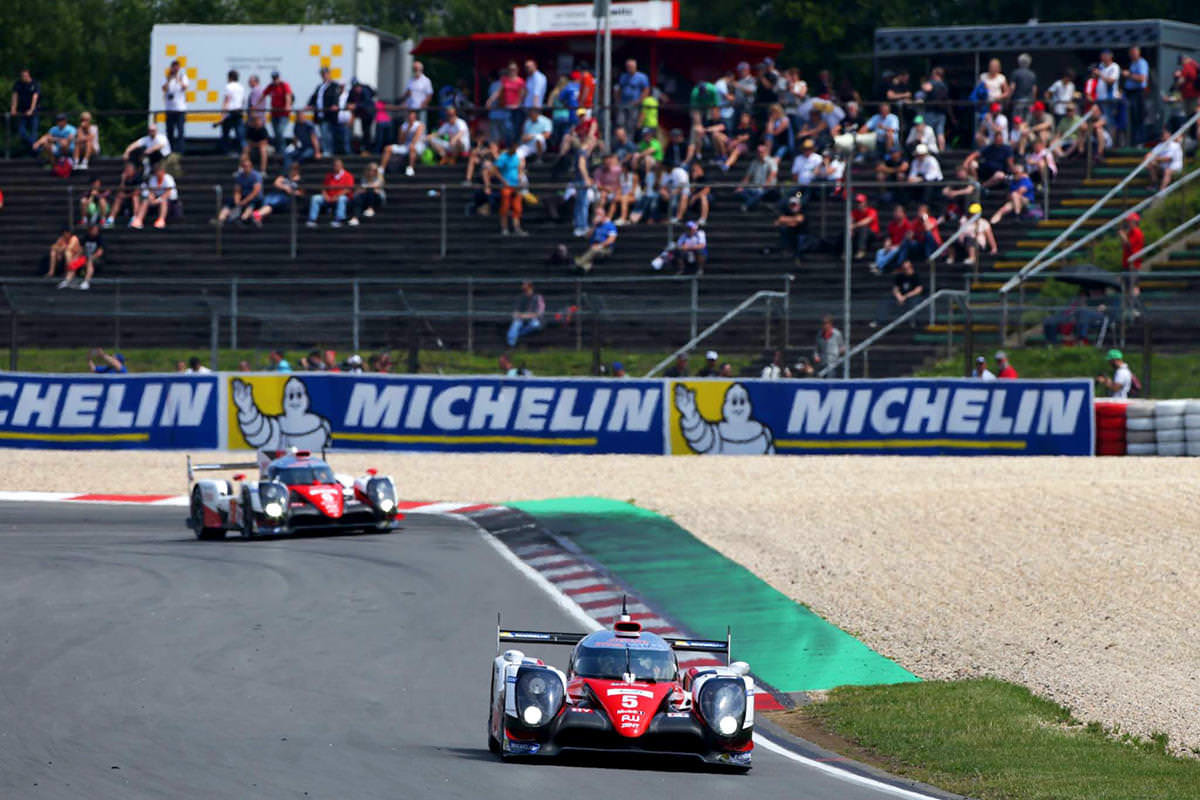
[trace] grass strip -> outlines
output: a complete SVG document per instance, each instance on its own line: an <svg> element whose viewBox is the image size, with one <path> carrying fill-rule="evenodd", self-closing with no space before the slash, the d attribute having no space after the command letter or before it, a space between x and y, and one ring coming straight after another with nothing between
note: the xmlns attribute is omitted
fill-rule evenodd
<svg viewBox="0 0 1200 800"><path fill-rule="evenodd" d="M1116 735L1097 724L1080 724L1064 706L1034 696L1027 688L993 679L975 679L947 682L932 681L868 687L850 686L834 689L823 702L771 715L771 720L802 737L817 738L822 745L855 758L866 758L891 772L981 800L1185 800L1200 798L1200 761L1171 755L1165 735L1148 741ZM814 729L832 736L811 736Z"/></svg>

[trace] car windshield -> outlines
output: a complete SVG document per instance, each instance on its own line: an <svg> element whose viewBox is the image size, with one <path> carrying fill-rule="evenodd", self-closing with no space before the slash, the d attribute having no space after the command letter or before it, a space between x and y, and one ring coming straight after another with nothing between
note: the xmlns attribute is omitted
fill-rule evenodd
<svg viewBox="0 0 1200 800"><path fill-rule="evenodd" d="M615 646L597 647L581 646L577 651L574 663L574 672L581 677L612 679L621 679L626 671L627 666L637 680L661 681L674 679L677 667L674 653L670 650L656 650Z"/></svg>
<svg viewBox="0 0 1200 800"><path fill-rule="evenodd" d="M327 465L312 465L308 466L285 467L275 468L272 472L272 477L288 485L327 484L335 483L334 473Z"/></svg>

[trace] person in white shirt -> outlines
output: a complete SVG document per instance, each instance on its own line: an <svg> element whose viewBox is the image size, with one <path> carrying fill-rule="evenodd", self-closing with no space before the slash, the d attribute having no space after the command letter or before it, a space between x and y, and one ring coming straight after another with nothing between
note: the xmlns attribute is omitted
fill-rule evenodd
<svg viewBox="0 0 1200 800"><path fill-rule="evenodd" d="M434 135L429 137L429 144L439 155L443 163L452 163L460 156L465 156L470 152L471 144L469 127L466 121L459 117L457 111L454 107L447 107L446 112L446 118Z"/></svg>
<svg viewBox="0 0 1200 800"><path fill-rule="evenodd" d="M218 153L240 155L244 147L244 111L246 103L246 95L244 87L238 82L239 74L237 70L229 70L227 77L227 83L222 94L220 129L220 137L218 141Z"/></svg>
<svg viewBox="0 0 1200 800"><path fill-rule="evenodd" d="M153 209L157 212L157 218L153 225L157 229L165 228L168 214L178 201L178 193L175 179L166 172L164 163L160 161L154 168L154 172L145 184L133 218L128 227L135 229L142 229L148 212Z"/></svg>
<svg viewBox="0 0 1200 800"><path fill-rule="evenodd" d="M1161 133L1160 141L1147 156L1148 161L1147 170L1151 185L1160 190L1165 189L1181 172L1183 168L1183 151L1179 141L1171 136L1171 132L1164 128Z"/></svg>
<svg viewBox="0 0 1200 800"><path fill-rule="evenodd" d="M1062 77L1048 88L1045 94L1045 98L1056 120L1067 114L1069 106L1077 100L1079 93L1075 83L1075 72L1069 68L1064 71Z"/></svg>
<svg viewBox="0 0 1200 800"><path fill-rule="evenodd" d="M913 124L905 141L906 146L910 148L918 144L924 144L929 152L936 155L939 151L938 142L936 133L930 125L926 124L922 115L917 115L914 119Z"/></svg>
<svg viewBox="0 0 1200 800"><path fill-rule="evenodd" d="M926 145L922 143L917 145L914 152L915 156L910 165L908 182L914 183L923 181L930 182L943 181L943 174L936 158L929 151Z"/></svg>
<svg viewBox="0 0 1200 800"><path fill-rule="evenodd" d="M399 132L397 142L384 149L382 156L380 168L385 174L389 162L392 155L406 157L408 162L405 169L406 175L411 177L415 174L414 165L416 160L422 155L426 148L425 128L418 116L418 111L414 109L408 109L406 121L402 125Z"/></svg>
<svg viewBox="0 0 1200 800"><path fill-rule="evenodd" d="M189 88L189 80L185 71L178 60L172 60L162 87L164 102L166 133L174 150L182 154L185 149L185 135L184 128L187 108L186 95Z"/></svg>
<svg viewBox="0 0 1200 800"><path fill-rule="evenodd" d="M809 186L816 177L816 172L822 164L822 157L815 152L813 139L806 139L802 144L801 152L794 158L791 170L795 183L800 186Z"/></svg>
<svg viewBox="0 0 1200 800"><path fill-rule="evenodd" d="M526 91L523 102L525 108L542 108L548 86L547 77L539 70L535 61L531 59L525 62L526 82Z"/></svg>
<svg viewBox="0 0 1200 800"><path fill-rule="evenodd" d="M975 368L972 377L986 381L996 380L996 376L987 368L987 362L986 357L981 355L975 358Z"/></svg>
<svg viewBox="0 0 1200 800"><path fill-rule="evenodd" d="M664 176L660 188L660 196L666 203L670 217L675 223L679 223L688 206L690 190L690 177L687 169L677 165Z"/></svg>
<svg viewBox="0 0 1200 800"><path fill-rule="evenodd" d="M1109 389L1113 399L1127 399L1133 387L1133 374L1127 363L1123 359L1123 353L1118 349L1109 349L1106 357L1115 372L1111 378L1103 375L1097 376L1097 382Z"/></svg>
<svg viewBox="0 0 1200 800"><path fill-rule="evenodd" d="M159 131L156 124L152 123L148 126L146 136L137 139L130 143L124 151L122 157L135 163L144 162L150 170L172 153L170 142L167 137Z"/></svg>
<svg viewBox="0 0 1200 800"><path fill-rule="evenodd" d="M1110 128L1114 133L1122 129L1122 105L1120 101L1122 95L1120 86L1121 70L1118 64L1114 60L1112 51L1107 49L1102 51L1096 88L1096 101L1102 110Z"/></svg>
<svg viewBox="0 0 1200 800"><path fill-rule="evenodd" d="M425 73L422 62L414 61L412 67L413 74L407 85L405 92L400 99L405 108L417 110L421 113L422 121L424 121L424 112L434 94L433 84Z"/></svg>
<svg viewBox="0 0 1200 800"><path fill-rule="evenodd" d="M187 368L185 371L186 374L211 374L211 369L203 364L198 356L193 356L189 359Z"/></svg>
<svg viewBox="0 0 1200 800"><path fill-rule="evenodd" d="M537 107L531 107L528 111L528 118L523 125L520 142L517 152L524 160L534 156L541 156L546 150L548 138L552 131L552 123L549 117L541 114Z"/></svg>

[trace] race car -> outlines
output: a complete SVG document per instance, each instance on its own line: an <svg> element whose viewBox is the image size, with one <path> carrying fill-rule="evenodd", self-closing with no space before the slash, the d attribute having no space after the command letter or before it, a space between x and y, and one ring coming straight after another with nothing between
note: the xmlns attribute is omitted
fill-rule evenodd
<svg viewBox="0 0 1200 800"><path fill-rule="evenodd" d="M645 630L627 614L621 614L611 629L582 634L497 629L497 656L493 664L488 729L489 749L503 758L554 756L566 750L633 751L692 757L743 772L751 767L754 723L753 679L745 662L728 663L729 641L669 639ZM513 648L500 653L501 644L569 645L574 647L565 672ZM678 667L675 651L725 653L727 666Z"/></svg>
<svg viewBox="0 0 1200 800"><path fill-rule="evenodd" d="M228 531L237 530L245 537L294 533L298 531L354 531L375 532L391 530L402 517L398 510L395 483L391 477L378 475L374 468L358 478L335 474L325 460L307 451L293 449L286 451L259 451L257 462L237 463L193 464L189 455L186 466L190 488L190 512L187 523L199 539L224 539ZM231 480L195 480L195 472L246 469L259 468L259 480L251 480L243 473L235 474Z"/></svg>

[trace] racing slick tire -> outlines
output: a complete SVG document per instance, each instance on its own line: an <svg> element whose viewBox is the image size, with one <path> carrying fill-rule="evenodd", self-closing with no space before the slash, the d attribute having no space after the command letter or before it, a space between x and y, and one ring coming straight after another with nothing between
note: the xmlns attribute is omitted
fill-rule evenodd
<svg viewBox="0 0 1200 800"><path fill-rule="evenodd" d="M492 724L494 712L495 691L494 686L494 682L490 680L491 686L490 691L488 724L487 725L488 747L489 751L494 754L502 757L502 749L500 741L492 735Z"/></svg>
<svg viewBox="0 0 1200 800"><path fill-rule="evenodd" d="M241 533L245 539L250 539L257 536L256 525L252 508L250 501L249 490L243 486L241 499L242 515Z"/></svg>
<svg viewBox="0 0 1200 800"><path fill-rule="evenodd" d="M190 512L193 530L198 540L224 540L226 531L222 528L204 527L204 506L199 486L193 488L190 501Z"/></svg>

